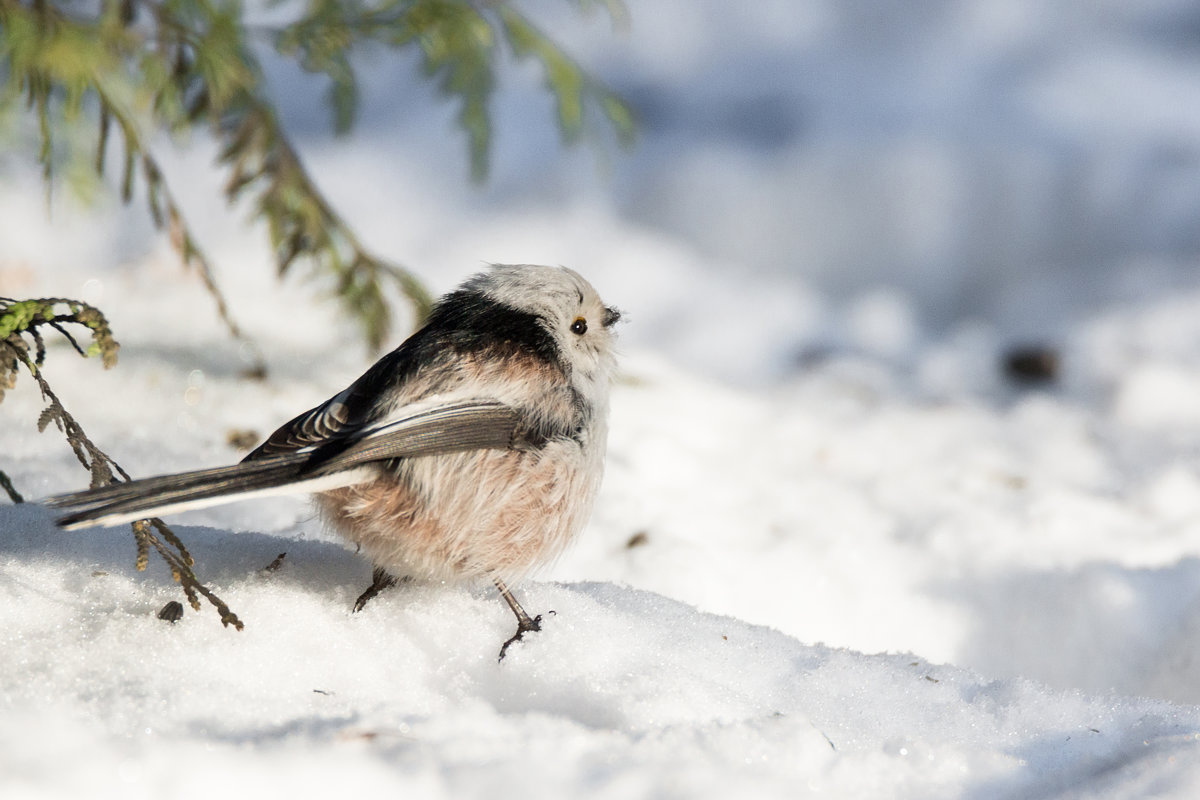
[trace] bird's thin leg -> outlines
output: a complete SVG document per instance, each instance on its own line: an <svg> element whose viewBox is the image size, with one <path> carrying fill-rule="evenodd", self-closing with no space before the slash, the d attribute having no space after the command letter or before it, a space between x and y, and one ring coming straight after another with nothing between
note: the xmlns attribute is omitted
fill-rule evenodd
<svg viewBox="0 0 1200 800"><path fill-rule="evenodd" d="M504 582L498 578L494 578L494 584L516 617L518 622L517 632L502 645L498 659L502 661L509 646L515 642L520 641L526 632L540 630L541 615L531 618L518 602Z"/></svg>
<svg viewBox="0 0 1200 800"><path fill-rule="evenodd" d="M392 587L402 582L406 582L410 578L399 579L389 573L381 567L377 567L373 570L372 583L357 599L353 608L353 612L360 612L368 602L382 591Z"/></svg>

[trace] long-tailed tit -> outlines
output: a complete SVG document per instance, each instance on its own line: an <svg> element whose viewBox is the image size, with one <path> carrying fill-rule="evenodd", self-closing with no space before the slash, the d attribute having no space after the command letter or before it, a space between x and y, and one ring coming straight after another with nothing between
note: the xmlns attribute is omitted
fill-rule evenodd
<svg viewBox="0 0 1200 800"><path fill-rule="evenodd" d="M603 304L593 287L576 272L564 268L502 265L472 277L437 303L424 326L335 397L283 425L239 464L119 483L48 499L47 504L67 512L57 522L66 528L108 525L265 494L312 492L327 523L368 554L375 568L373 584L357 601L355 611L382 589L398 580L455 581L490 578L518 619L518 629L500 651L541 625L524 611L506 585L557 555L585 524L601 480L605 453L610 385L615 368L613 327L620 313Z"/></svg>

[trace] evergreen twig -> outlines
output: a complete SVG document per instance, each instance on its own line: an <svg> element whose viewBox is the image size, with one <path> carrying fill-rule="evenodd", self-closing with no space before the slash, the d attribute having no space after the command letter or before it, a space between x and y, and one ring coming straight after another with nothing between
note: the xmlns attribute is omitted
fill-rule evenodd
<svg viewBox="0 0 1200 800"><path fill-rule="evenodd" d="M486 177L491 139L490 104L496 84L496 65L505 50L517 59L541 63L564 142L578 141L588 106L596 106L624 142L633 132L629 109L526 18L506 3L481 3L476 0L311 0L276 3L293 18L275 29L250 28L240 4L229 0L101 0L92 12L68 0L0 0L0 106L22 98L38 123L38 157L49 189L57 165L69 151L72 137L56 135L60 127L95 124L96 152L88 158L102 175L115 129L123 149L119 182L122 199L130 202L140 184L155 225L165 230L184 263L197 271L216 304L218 314L236 338L245 338L215 280L213 267L186 223L150 145L153 131L184 132L206 127L221 145L220 163L229 171L224 193L229 203L249 201L255 216L266 223L279 275L287 275L299 259L309 262L312 272L330 283L345 312L356 318L368 345L377 351L388 338L392 322L391 293L405 297L419 319L430 309L430 297L412 271L370 252L335 211L302 165L265 91L260 63L249 37L266 32L277 51L329 79L335 131L347 132L357 113L358 91L352 55L368 46L419 52L422 71L459 107L458 124L466 133L473 177ZM625 13L619 0L573 0L584 10L601 5L617 20Z"/></svg>
<svg viewBox="0 0 1200 800"><path fill-rule="evenodd" d="M57 298L18 301L0 297L0 402L3 398L3 389L14 387L18 368L23 367L35 380L47 405L38 417L38 431L43 431L52 423L62 432L78 461L91 474L91 487L104 486L117 480L130 481L128 473L90 439L73 415L69 413L46 379L42 368L46 353L39 327L47 326L59 332L83 356L99 355L106 368L115 365L118 347L104 316L98 309L79 301ZM179 582L193 609L200 610L198 595L202 595L217 609L223 623L241 630L244 625L221 599L199 581L192 568L194 560L177 534L158 518L136 521L132 526L137 550L135 565L139 571L147 568L149 551L152 547L167 564L174 579ZM66 328L67 324L82 325L92 332L92 344L85 351ZM24 501L6 475L0 471L0 485L16 504Z"/></svg>

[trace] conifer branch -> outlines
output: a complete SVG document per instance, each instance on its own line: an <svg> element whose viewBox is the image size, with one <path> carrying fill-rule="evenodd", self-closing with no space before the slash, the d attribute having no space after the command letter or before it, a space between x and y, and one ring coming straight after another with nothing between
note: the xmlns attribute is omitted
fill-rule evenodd
<svg viewBox="0 0 1200 800"><path fill-rule="evenodd" d="M84 357L99 356L106 369L115 364L119 346L113 337L106 318L98 309L79 301L57 298L18 301L0 297L0 403L4 398L3 390L14 387L18 369L22 366L35 380L47 405L37 419L38 431L43 431L52 423L62 432L78 461L91 476L90 484L93 488L121 480L130 481L128 473L90 439L76 419L65 407L46 379L42 368L47 351L39 327L47 326L65 336L77 352ZM243 624L222 600L199 581L192 568L194 561L180 538L161 520L155 518L132 523L137 552L135 564L139 571L147 569L149 548L153 548L167 564L175 581L179 583L193 608L200 610L198 596L202 595L217 609L223 624L242 630ZM84 326L91 332L92 343L85 351L64 326L69 324ZM16 504L24 500L4 473L0 471L0 485ZM151 531L151 527L161 535L161 539Z"/></svg>
<svg viewBox="0 0 1200 800"><path fill-rule="evenodd" d="M149 144L151 131L185 132L206 126L221 146L220 162L230 173L223 192L230 203L249 201L256 217L266 223L279 275L286 276L300 259L331 285L345 312L355 317L370 348L377 349L387 340L392 322L391 292L407 298L419 320L429 309L430 297L411 270L371 253L333 209L303 166L265 91L259 59L247 39L258 32L267 34L277 51L330 80L329 97L335 132L348 131L357 113L358 89L352 54L368 46L419 52L423 71L459 108L459 124L467 136L473 177L486 177L491 137L490 105L503 42L515 58L541 62L564 142L578 141L588 105L596 105L622 141L629 141L634 126L628 108L525 17L505 3L481 3L476 0L306 0L289 22L272 29L248 27L240 4L231 0L101 0L93 10L65 0L0 0L0 104L22 98L38 123L38 153L48 190L72 139L55 131L91 115L95 125L94 166L102 175L114 129L120 132L123 148L119 185L122 198L130 202L140 182L154 223L165 230L184 263L197 271L232 336L245 339L216 283L212 265L188 227ZM617 20L625 15L619 0L574 0L583 9L602 6Z"/></svg>

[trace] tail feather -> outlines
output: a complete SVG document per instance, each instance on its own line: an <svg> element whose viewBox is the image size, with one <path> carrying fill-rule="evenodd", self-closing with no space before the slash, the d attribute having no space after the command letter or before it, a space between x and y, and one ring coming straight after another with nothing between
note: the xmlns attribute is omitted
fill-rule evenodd
<svg viewBox="0 0 1200 800"><path fill-rule="evenodd" d="M487 448L507 448L512 446L521 417L515 409L485 398L458 401L426 408L409 409L409 413L373 427L341 430L339 436L284 452L260 448L238 464L111 484L103 487L49 498L45 504L68 512L57 521L62 528L77 528L92 525L111 525L190 508L203 507L255 495L322 491L356 483L375 474L375 468L392 460Z"/></svg>
<svg viewBox="0 0 1200 800"><path fill-rule="evenodd" d="M285 454L242 462L233 465L135 480L48 498L45 503L51 507L69 511L57 520L60 526L68 529L98 525L112 525L178 510L208 506L240 499L244 496L266 494L281 490L287 493L311 491L320 479L303 480L302 473L307 457L301 454ZM338 476L338 484L353 483L357 476L351 472Z"/></svg>

